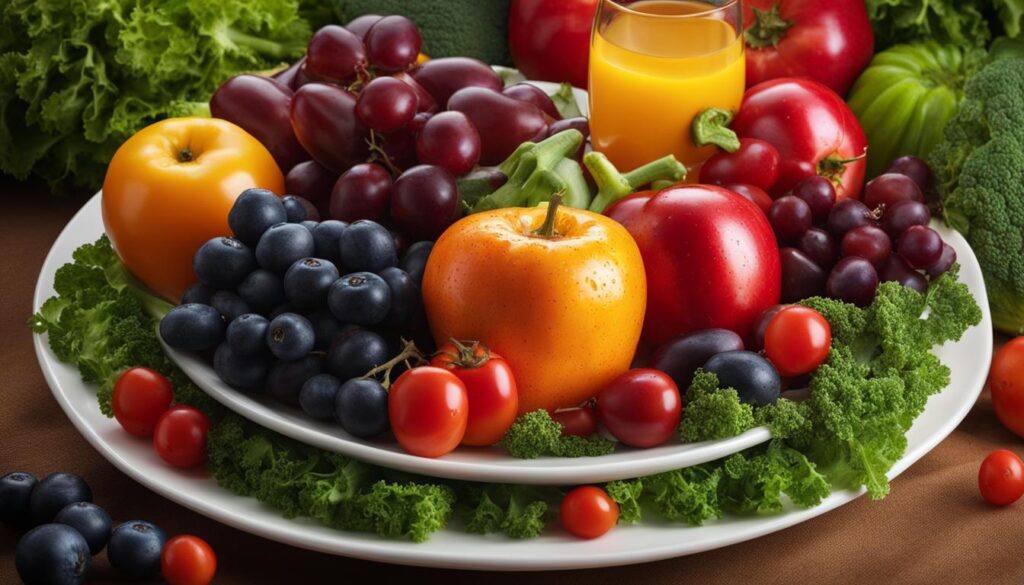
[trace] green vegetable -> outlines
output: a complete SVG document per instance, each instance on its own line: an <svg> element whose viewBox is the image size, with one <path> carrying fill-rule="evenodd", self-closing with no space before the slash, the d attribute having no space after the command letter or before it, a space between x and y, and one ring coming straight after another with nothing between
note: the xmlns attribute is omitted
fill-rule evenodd
<svg viewBox="0 0 1024 585"><path fill-rule="evenodd" d="M473 213L493 209L534 205L547 200L555 193L561 193L566 205L570 205L570 201L578 205L590 202L589 190L580 191L580 185L575 181L566 181L563 177L564 173L555 172L560 163L578 149L584 137L578 130L567 129L538 143L526 142L520 146L497 168L508 177L507 182L492 193L478 199L472 209ZM586 187L585 181L581 187Z"/></svg>
<svg viewBox="0 0 1024 585"><path fill-rule="evenodd" d="M572 85L563 81L560 85L559 90L550 96L563 119L571 118L584 117L577 103Z"/></svg>
<svg viewBox="0 0 1024 585"><path fill-rule="evenodd" d="M512 538L530 538L538 536L546 525L549 518L549 507L544 497L543 488L502 484L467 484L467 498L468 507L465 519L466 530L471 533L482 534L501 532Z"/></svg>
<svg viewBox="0 0 1024 585"><path fill-rule="evenodd" d="M686 394L685 406L680 423L680 436L684 442L695 442L716 440L738 435L756 426L753 409L750 404L740 402L737 392L733 389L719 389L719 382L716 374L698 370Z"/></svg>
<svg viewBox="0 0 1024 585"><path fill-rule="evenodd" d="M204 114L210 94L222 81L239 72L270 69L303 54L310 26L298 17L296 0L225 0L214 2L195 0L105 0L99 3L85 0L9 0L0 7L0 136L0 171L21 178L35 173L57 187L76 185L95 189L101 185L105 168L117 147L138 129L165 117Z"/></svg>
<svg viewBox="0 0 1024 585"><path fill-rule="evenodd" d="M519 416L509 429L502 441L502 445L511 456L526 459L531 459L544 456L568 457L597 456L608 454L614 450L614 443L598 435L587 437L571 436L561 437L561 424L553 420L546 410L541 409Z"/></svg>
<svg viewBox="0 0 1024 585"><path fill-rule="evenodd" d="M734 116L732 112L718 108L707 108L698 114L694 119L691 125L691 132L694 143L698 146L716 145L726 152L733 153L740 149L740 142L737 134L728 127Z"/></svg>
<svg viewBox="0 0 1024 585"><path fill-rule="evenodd" d="M1024 180L1024 92L1024 60L1007 51L1006 56L986 66L967 83L965 99L956 115L946 128L945 141L936 147L929 162L935 171L946 222L964 234L977 256L983 273L995 329L1015 335L1024 334Z"/></svg>
<svg viewBox="0 0 1024 585"><path fill-rule="evenodd" d="M659 181L670 181L674 183L686 178L686 168L670 154L621 175L603 153L594 151L583 155L584 164L590 172L598 188L598 192L588 210L597 213L603 213L609 206L644 186Z"/></svg>
<svg viewBox="0 0 1024 585"><path fill-rule="evenodd" d="M883 49L895 44L925 40L934 40L944 45L964 47L983 47L994 34L1015 37L1019 35L1024 17L1024 0L866 0L866 5L875 33L876 49Z"/></svg>
<svg viewBox="0 0 1024 585"><path fill-rule="evenodd" d="M941 45L934 40L910 45L896 45L876 55L850 91L848 101L866 133L868 141L868 176L880 175L894 159L902 155L927 156L942 139L943 129L955 113L962 98L966 79L976 71L984 54L981 50L969 47L964 50L954 45Z"/></svg>

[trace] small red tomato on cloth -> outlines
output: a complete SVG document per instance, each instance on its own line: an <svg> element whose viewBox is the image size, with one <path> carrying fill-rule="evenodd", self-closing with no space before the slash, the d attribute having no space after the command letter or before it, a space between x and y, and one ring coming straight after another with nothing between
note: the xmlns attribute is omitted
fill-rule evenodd
<svg viewBox="0 0 1024 585"><path fill-rule="evenodd" d="M1002 449L991 452L983 461L979 470L978 483L982 497L991 504L997 506L1006 506L1018 500L1024 493L1024 463L1014 452Z"/></svg>
<svg viewBox="0 0 1024 585"><path fill-rule="evenodd" d="M161 553L161 571L164 578L170 585L207 585L213 580L217 565L217 558L211 546L204 540L196 536L188 535L180 535L172 538L165 543Z"/></svg>

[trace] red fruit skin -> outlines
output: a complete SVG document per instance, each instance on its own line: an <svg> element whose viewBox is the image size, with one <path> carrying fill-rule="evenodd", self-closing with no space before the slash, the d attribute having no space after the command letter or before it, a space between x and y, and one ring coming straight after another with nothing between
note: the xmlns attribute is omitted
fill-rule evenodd
<svg viewBox="0 0 1024 585"><path fill-rule="evenodd" d="M598 0L560 0L556 2L541 0L512 0L509 15L509 46L515 66L529 79L559 82L566 81L579 88L587 88L588 75L589 42Z"/></svg>
<svg viewBox="0 0 1024 585"><path fill-rule="evenodd" d="M731 127L741 138L757 138L771 143L778 150L781 160L778 177L769 194L776 198L791 190L803 178L815 173L827 176L822 161L828 158L838 160L850 160L835 177L837 200L860 197L866 171L866 157L867 142L862 128L851 110L835 92L820 83L806 79L782 78L761 83L748 89Z"/></svg>
<svg viewBox="0 0 1024 585"><path fill-rule="evenodd" d="M661 444L674 435L678 427L681 413L681 400L679 390L674 381L665 373L655 369L638 368L626 372L614 380L597 395L597 410L600 421L609 432L621 442L632 447L647 448Z"/></svg>
<svg viewBox="0 0 1024 585"><path fill-rule="evenodd" d="M597 421L594 407L588 403L575 408L557 410L550 413L552 419L562 426L561 436L589 436L597 432Z"/></svg>
<svg viewBox="0 0 1024 585"><path fill-rule="evenodd" d="M862 0L830 0L826 3L819 0L745 0L743 21L748 30L755 22L753 8L763 12L777 5L780 17L791 24L776 45L756 48L748 44L746 56L746 84L750 87L767 80L785 77L805 77L822 83L844 97L854 82L869 63L874 53L874 37L865 4Z"/></svg>
<svg viewBox="0 0 1024 585"><path fill-rule="evenodd" d="M643 257L648 283L648 300L642 339L656 347L678 335L702 329L715 328L730 329L749 341L755 323L763 311L779 302L781 286L781 266L776 238L763 212L740 195L722 187L707 185L684 185L667 188L653 195L649 192L638 193L619 201L605 212L624 225L636 241Z"/></svg>
<svg viewBox="0 0 1024 585"><path fill-rule="evenodd" d="M489 358L484 364L474 367L462 367L457 365L455 356L447 351L455 349L446 345L440 351L431 361L432 366L444 368L454 374L466 387L469 409L466 429L461 444L473 446L488 446L497 443L514 422L518 409L518 393L516 383L511 368L503 358L495 353L491 353Z"/></svg>

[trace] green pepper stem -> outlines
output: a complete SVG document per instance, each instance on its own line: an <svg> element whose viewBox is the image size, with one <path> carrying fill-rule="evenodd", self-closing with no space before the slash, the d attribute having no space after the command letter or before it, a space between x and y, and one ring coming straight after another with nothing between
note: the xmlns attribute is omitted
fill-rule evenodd
<svg viewBox="0 0 1024 585"><path fill-rule="evenodd" d="M535 235L546 238L552 238L558 235L555 229L555 224L557 216L557 210L562 201L561 194L557 193L550 196L544 222L540 227L532 233Z"/></svg>
<svg viewBox="0 0 1024 585"><path fill-rule="evenodd" d="M590 205L589 210L596 213L602 213L612 204L630 194L640 187L661 180L676 182L686 178L686 168L671 154L636 168L622 176L603 153L591 152L584 155L584 163L590 171L598 187L598 193Z"/></svg>
<svg viewBox="0 0 1024 585"><path fill-rule="evenodd" d="M508 181L500 188L476 202L472 209L473 213L488 210L526 205L530 200L545 201L551 194L566 188L565 183L554 171L560 161L576 151L582 143L583 137L579 130L569 129L552 136L538 143L525 143L519 146L508 159L499 165L499 169L508 176Z"/></svg>
<svg viewBox="0 0 1024 585"><path fill-rule="evenodd" d="M691 125L691 134L694 142L698 147L713 144L725 151L731 153L736 152L740 147L740 142L737 134L728 127L734 116L732 112L718 108L707 108L695 117Z"/></svg>

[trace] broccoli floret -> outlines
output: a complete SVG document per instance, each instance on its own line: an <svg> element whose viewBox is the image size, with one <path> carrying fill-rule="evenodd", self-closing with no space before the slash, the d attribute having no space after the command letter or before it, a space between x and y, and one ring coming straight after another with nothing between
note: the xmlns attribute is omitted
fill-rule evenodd
<svg viewBox="0 0 1024 585"><path fill-rule="evenodd" d="M1014 335L1024 334L1024 180L1024 97L1024 59L1008 53L1006 57L995 60L970 79L965 90L965 100L945 131L945 140L934 150L930 161L936 173L946 221L965 235L978 258L985 280L995 328Z"/></svg>
<svg viewBox="0 0 1024 585"><path fill-rule="evenodd" d="M531 459L543 456L574 457L609 455L614 449L615 443L596 434L588 437L572 436L561 436L562 426L553 420L546 410L540 409L525 414L517 418L502 440L502 444L508 453L514 457L526 459Z"/></svg>
<svg viewBox="0 0 1024 585"><path fill-rule="evenodd" d="M502 532L512 538L530 538L538 536L545 526L548 516L548 502L543 498L542 489L528 486L500 484L467 484L468 495L464 498L469 505L465 520L467 532L479 534Z"/></svg>
<svg viewBox="0 0 1024 585"><path fill-rule="evenodd" d="M751 405L741 402L735 388L719 389L718 379L715 374L698 369L686 395L686 401L679 427L680 436L684 442L696 442L722 439L735 436L755 427L755 420Z"/></svg>

